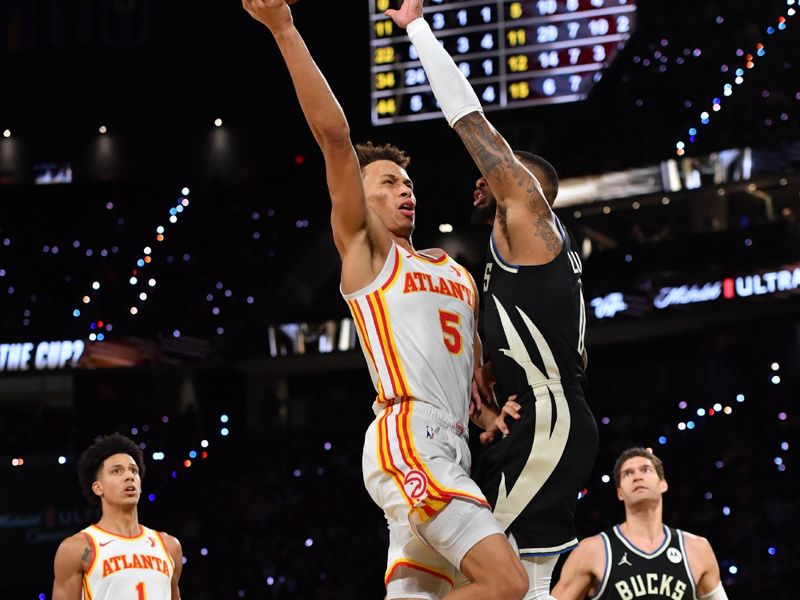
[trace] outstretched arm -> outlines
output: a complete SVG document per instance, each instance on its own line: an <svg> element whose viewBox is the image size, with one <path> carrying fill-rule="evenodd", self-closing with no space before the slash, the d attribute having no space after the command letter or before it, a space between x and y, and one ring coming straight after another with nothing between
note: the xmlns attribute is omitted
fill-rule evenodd
<svg viewBox="0 0 800 600"><path fill-rule="evenodd" d="M537 179L515 156L504 137L491 125L484 115L476 94L453 60L439 43L422 16L422 0L405 0L400 10L387 10L386 15L393 19L398 26L406 28L409 38L416 48L435 95L449 124L456 130L476 164L488 181L495 196L500 203L524 202L533 204L549 213L550 209Z"/></svg>
<svg viewBox="0 0 800 600"><path fill-rule="evenodd" d="M332 203L332 226L336 245L343 259L358 235L365 235L369 216L364 195L360 169L350 137L349 126L341 107L310 54L301 36L293 23L291 11L285 0L242 0L243 7L255 19L267 26L273 35L287 66L304 115L325 159L328 185Z"/></svg>

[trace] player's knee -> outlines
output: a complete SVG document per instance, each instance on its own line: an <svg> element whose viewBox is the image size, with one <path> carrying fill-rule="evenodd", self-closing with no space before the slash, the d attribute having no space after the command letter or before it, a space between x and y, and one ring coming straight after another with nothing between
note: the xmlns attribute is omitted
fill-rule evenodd
<svg viewBox="0 0 800 600"><path fill-rule="evenodd" d="M492 587L495 592L494 598L497 600L522 600L529 589L529 581L528 576L524 569L519 565L515 565L514 568L498 573L496 581Z"/></svg>

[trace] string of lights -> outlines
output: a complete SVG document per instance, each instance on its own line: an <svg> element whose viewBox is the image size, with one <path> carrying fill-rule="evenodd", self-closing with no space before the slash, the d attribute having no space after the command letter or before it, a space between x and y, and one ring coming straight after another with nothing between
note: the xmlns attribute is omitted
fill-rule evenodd
<svg viewBox="0 0 800 600"><path fill-rule="evenodd" d="M149 290L157 285L157 280L154 276L146 277L145 270L153 270L153 248L148 245L142 249L142 254L136 261L135 266L131 271L129 283L137 294L138 304L133 304L129 309L129 313L134 316L138 314L142 305L149 297ZM102 342L113 329L113 323L100 319L95 319L89 323L90 332L88 336L90 342ZM177 203L169 209L169 216L168 220L170 224L177 224L179 217L190 204L188 197L190 193L189 187L183 187ZM91 291L85 294L81 300L84 305L88 305L101 289L102 285L100 281L94 280L91 284ZM157 225L155 232L155 242L159 244L165 242L165 225ZM83 314L80 308L75 308L72 312L72 317L79 318ZM80 243L76 241L76 248Z"/></svg>
<svg viewBox="0 0 800 600"><path fill-rule="evenodd" d="M764 42L758 42L752 53L746 53L741 49L736 50L737 57L744 59L744 65L735 69L733 83L727 82L723 85L722 96L729 97L734 93L734 85L739 86L744 83L746 71L754 68L758 60L766 55L766 48ZM696 143L700 128L710 124L712 114L722 110L722 99L718 96L713 98L711 105L710 112L705 110L701 112L699 124L695 124L688 129L688 140L690 144ZM780 31L787 29L788 19L796 14L795 4L797 0L787 0L788 7L785 15L778 16L776 26L769 25L766 30L766 35L771 36ZM677 155L682 156L686 153L687 143L681 138L675 145ZM725 64L720 67L720 71L724 73L729 71L729 66ZM789 120L785 113L781 115L781 120Z"/></svg>

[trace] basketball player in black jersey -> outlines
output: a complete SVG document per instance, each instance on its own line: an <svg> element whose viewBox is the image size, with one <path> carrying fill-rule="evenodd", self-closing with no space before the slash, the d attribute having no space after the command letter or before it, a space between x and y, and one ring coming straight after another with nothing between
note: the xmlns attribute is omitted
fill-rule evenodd
<svg viewBox="0 0 800 600"><path fill-rule="evenodd" d="M575 547L574 517L577 495L593 466L598 442L597 426L584 398L584 346L585 316L581 280L581 263L577 250L551 209L558 190L558 178L552 166L538 156L515 154L501 134L489 123L470 84L435 37L422 17L422 0L405 0L400 10L385 13L409 33L443 113L465 145L482 174L474 197L477 204L496 210L483 282L485 344L496 378L495 395L503 400L516 395L514 407L519 407L520 419L511 419L508 426L487 406L477 405L473 418L488 431L483 440L494 439L481 456L475 478L493 507L495 516L517 546L531 583L526 599L546 598L557 555ZM487 377L478 369L475 383L487 394ZM499 426L508 435L494 436Z"/></svg>
<svg viewBox="0 0 800 600"><path fill-rule="evenodd" d="M631 448L621 454L614 465L614 479L618 498L625 504L625 519L623 523L597 535L584 539L568 558L552 594L557 600L578 600L588 596L612 600L650 599L695 600L728 600L720 579L719 566L709 542L704 538L665 526L662 521L663 495L668 489L662 462L647 449Z"/></svg>

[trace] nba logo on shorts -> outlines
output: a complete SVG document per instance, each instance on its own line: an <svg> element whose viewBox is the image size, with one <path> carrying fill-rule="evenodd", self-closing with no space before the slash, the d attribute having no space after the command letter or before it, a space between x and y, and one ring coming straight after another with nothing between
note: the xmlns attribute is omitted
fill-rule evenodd
<svg viewBox="0 0 800 600"><path fill-rule="evenodd" d="M674 548L669 548L667 552L667 557L671 562L676 564L680 562L683 558L681 553L678 549Z"/></svg>
<svg viewBox="0 0 800 600"><path fill-rule="evenodd" d="M426 475L422 471L416 470L410 470L406 476L404 482L405 491L411 499L418 500L426 494L428 485L428 480Z"/></svg>
<svg viewBox="0 0 800 600"><path fill-rule="evenodd" d="M429 440L434 438L434 431L433 427L429 426L426 426L426 436Z"/></svg>
<svg viewBox="0 0 800 600"><path fill-rule="evenodd" d="M455 423L455 428L458 435L463 435L464 431L464 424L459 420Z"/></svg>

